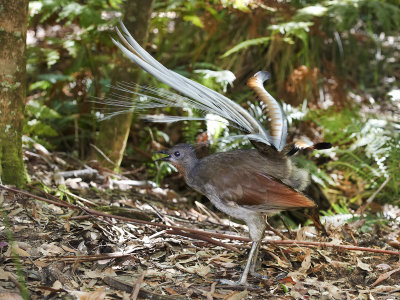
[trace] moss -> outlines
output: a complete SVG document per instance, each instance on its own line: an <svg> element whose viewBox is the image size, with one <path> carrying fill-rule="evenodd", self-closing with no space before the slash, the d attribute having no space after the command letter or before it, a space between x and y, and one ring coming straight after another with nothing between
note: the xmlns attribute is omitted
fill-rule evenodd
<svg viewBox="0 0 400 300"><path fill-rule="evenodd" d="M1 160L1 175L2 181L6 184L11 184L17 186L21 186L25 184L28 178L22 158L22 139L20 134L4 134L2 140L2 153L0 154Z"/></svg>

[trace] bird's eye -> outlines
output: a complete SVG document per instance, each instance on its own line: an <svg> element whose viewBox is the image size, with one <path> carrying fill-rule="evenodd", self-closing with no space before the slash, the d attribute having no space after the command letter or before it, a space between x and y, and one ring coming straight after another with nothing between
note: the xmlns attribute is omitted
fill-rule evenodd
<svg viewBox="0 0 400 300"><path fill-rule="evenodd" d="M180 155L180 152L178 151L177 151L173 154L177 157L181 156Z"/></svg>

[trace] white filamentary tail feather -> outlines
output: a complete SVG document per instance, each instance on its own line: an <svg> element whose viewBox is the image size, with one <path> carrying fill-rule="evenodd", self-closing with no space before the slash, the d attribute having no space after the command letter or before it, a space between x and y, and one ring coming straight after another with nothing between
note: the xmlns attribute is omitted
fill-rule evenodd
<svg viewBox="0 0 400 300"><path fill-rule="evenodd" d="M256 80L253 89L268 109L268 116L272 120L269 132L246 110L238 104L223 95L168 69L156 60L138 44L130 34L121 21L120 24L121 30L115 29L121 41L113 40L114 44L120 48L125 55L144 70L185 96L180 95L163 89L145 86L132 85L125 83L118 84L114 89L136 96L134 101L128 96L124 96L117 93L111 95L116 98L106 102L122 109L110 114L110 116L134 110L158 107L178 107L182 108L189 107L199 111L205 115L209 113L217 115L229 121L231 125L240 129L245 132L245 136L253 140L274 146L279 152L283 149L286 143L287 129L285 116L279 104L263 87L263 82L268 79L267 72L259 72L254 76ZM144 115L143 118L155 122L172 122L186 120L206 120L202 117L156 116Z"/></svg>

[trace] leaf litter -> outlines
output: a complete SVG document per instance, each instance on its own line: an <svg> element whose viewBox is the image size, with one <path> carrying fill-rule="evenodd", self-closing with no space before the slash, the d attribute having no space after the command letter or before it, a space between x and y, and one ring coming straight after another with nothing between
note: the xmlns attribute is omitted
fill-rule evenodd
<svg viewBox="0 0 400 300"><path fill-rule="evenodd" d="M365 219L346 220L327 227L329 237L321 237L312 226L302 227L295 231L296 240L286 244L278 244L280 237L268 230L260 251L259 272L270 279L249 278L249 287L222 286L217 280L221 278L237 280L246 261L250 243L239 240L226 238L226 236L248 236L247 228L215 210L192 191L177 192L170 188L160 188L145 180L146 174L137 173L131 178L108 174L92 169L90 177L61 179L54 174L53 170L78 167L76 161L49 153L44 161L39 159L40 154L26 158L33 184L27 194L16 193L5 189L0 190L0 202L2 209L0 252L0 299L22 299L20 295L22 278L32 299L246 299L400 299L400 256L395 254L400 238L400 211L390 207L382 213L390 216L390 222L375 225L368 231L360 230L365 224ZM221 238L171 229L167 226L174 226L202 230L211 234L224 234ZM125 220L136 219L167 225L164 229ZM120 219L91 213L90 209L126 218ZM350 245L360 247L352 250L340 248L333 245ZM37 195L56 202L50 204L29 195ZM383 253L367 252L363 247L382 249ZM287 230L278 228L281 234L287 236ZM313 245L301 244L305 242L317 242ZM335 244L326 248L323 243ZM54 184L62 181L63 187Z"/></svg>

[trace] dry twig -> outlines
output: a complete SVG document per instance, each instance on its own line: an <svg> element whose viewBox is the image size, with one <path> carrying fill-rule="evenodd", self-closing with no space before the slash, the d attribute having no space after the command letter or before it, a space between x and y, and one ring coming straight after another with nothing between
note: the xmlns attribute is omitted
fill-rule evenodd
<svg viewBox="0 0 400 300"><path fill-rule="evenodd" d="M198 234L209 237L236 240L247 242L251 242L250 238L246 237L227 235L219 233L209 232L202 230L178 226L174 226L129 218L126 217L113 215L101 212L81 206L69 204L65 202L58 202L28 193L28 192L8 187L0 184L0 189L11 191L11 192L25 195L43 201L53 204L74 209L82 210L91 215L100 217L111 218L133 223L147 225L169 229L177 230L180 232L186 232ZM298 245L335 248L356 251L362 251L380 253L400 256L400 252L373 248L360 247L349 245L339 245L321 242L302 241L290 240L279 240L275 241L263 241L271 244L290 245Z"/></svg>
<svg viewBox="0 0 400 300"><path fill-rule="evenodd" d="M135 286L129 298L131 300L136 300L139 294L140 289L144 279L146 271L145 270L137 280L135 284Z"/></svg>

